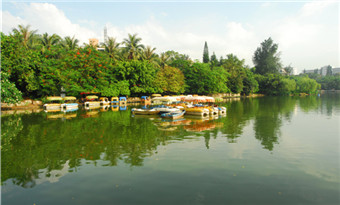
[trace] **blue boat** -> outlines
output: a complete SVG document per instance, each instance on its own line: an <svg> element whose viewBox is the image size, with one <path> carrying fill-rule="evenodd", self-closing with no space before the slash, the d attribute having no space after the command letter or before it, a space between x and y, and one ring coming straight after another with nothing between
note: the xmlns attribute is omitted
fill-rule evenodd
<svg viewBox="0 0 340 205"><path fill-rule="evenodd" d="M186 111L184 110L180 112L175 112L165 113L161 114L161 117L164 118L177 119L183 117Z"/></svg>

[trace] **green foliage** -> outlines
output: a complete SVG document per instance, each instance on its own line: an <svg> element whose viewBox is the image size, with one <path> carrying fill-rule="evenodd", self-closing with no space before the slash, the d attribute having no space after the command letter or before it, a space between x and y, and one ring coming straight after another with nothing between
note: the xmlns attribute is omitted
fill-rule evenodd
<svg viewBox="0 0 340 205"><path fill-rule="evenodd" d="M115 38L111 38L103 45L106 52L102 52L91 46L79 47L77 39L69 37L62 39L56 34L50 35L46 33L42 35L35 34L36 31L31 31L28 26L19 26L18 30L14 29L12 34L6 35L1 33L1 54L2 71L9 75L3 78L8 80L9 84L4 86L9 90L13 90L14 96L22 96L14 88L21 92L23 97L39 98L52 95L59 95L61 87L65 88L67 95L79 96L80 92L100 92L105 96L132 95L139 95L155 93L194 93L201 94L224 93L228 92L250 94L258 91L270 95L291 94L295 89L294 80L273 75L261 76L254 77L253 72L275 72L280 65L276 46L270 38L264 41L255 53L254 60L256 67L251 72L244 62L232 54L227 55L226 59L222 58L218 61L214 52L209 62L209 55L207 63L194 62L186 55L171 50L158 55L153 52L157 49L150 46L146 47L140 43L141 39L136 34L128 36L123 42L125 46L122 50ZM327 78L321 78L315 74L318 82L322 84L323 89L339 89L340 83L339 77L327 76ZM313 92L319 88L311 82L303 80L297 84L298 90ZM207 45L205 42L205 53L208 53Z"/></svg>
<svg viewBox="0 0 340 205"><path fill-rule="evenodd" d="M157 73L157 76L155 81L155 85L161 89L161 92L166 93L178 94L183 93L185 89L185 85L184 76L182 72L177 68L172 67L168 66L164 66L166 67L160 69Z"/></svg>
<svg viewBox="0 0 340 205"><path fill-rule="evenodd" d="M244 58L243 60L239 60L236 56L232 54L228 54L227 57L227 59L221 59L221 62L220 62L225 69L230 75L228 79L227 87L232 91L230 92L237 93L241 93L243 89L244 86L243 83L244 78L246 78L246 73L244 63Z"/></svg>
<svg viewBox="0 0 340 205"><path fill-rule="evenodd" d="M116 73L115 74L117 78L117 80L124 80L128 81L130 86L129 88L131 92L131 93L138 94L155 93L160 90L155 86L154 82L156 74L158 70L152 64L145 60L143 61L133 60L131 61L124 61L118 62L116 66L114 68Z"/></svg>
<svg viewBox="0 0 340 205"><path fill-rule="evenodd" d="M256 74L255 77L257 80L259 84L259 91L264 94L271 95L288 95L294 93L296 89L296 84L295 80L276 74L268 74L264 76Z"/></svg>
<svg viewBox="0 0 340 205"><path fill-rule="evenodd" d="M330 90L334 89L336 90L340 90L340 76L339 74L335 75L329 75L323 76L319 74L308 74L308 77L312 79L315 79L320 85L321 83L321 89L324 90Z"/></svg>
<svg viewBox="0 0 340 205"><path fill-rule="evenodd" d="M307 93L309 94L318 92L316 91L321 88L321 85L317 83L314 79L310 79L310 78L306 76L307 77L297 78L297 91L301 93Z"/></svg>
<svg viewBox="0 0 340 205"><path fill-rule="evenodd" d="M254 54L253 59L256 69L256 73L264 75L264 74L271 73L278 73L278 72L281 67L281 65L279 55L277 52L278 48L278 44L273 43L273 39L269 38L268 39L261 43L261 46L257 48L257 49Z"/></svg>
<svg viewBox="0 0 340 205"><path fill-rule="evenodd" d="M186 78L186 84L189 86L185 89L187 93L208 94L222 92L230 92L230 91L227 86L228 79L229 75L224 69L218 67L211 70L209 64L195 63L190 67L191 68L184 70L184 74Z"/></svg>
<svg viewBox="0 0 340 205"><path fill-rule="evenodd" d="M1 102L13 104L18 102L22 100L22 93L18 90L13 82L10 82L9 78L9 74L3 71L1 71Z"/></svg>
<svg viewBox="0 0 340 205"><path fill-rule="evenodd" d="M254 93L258 92L259 88L259 85L255 78L254 74L249 69L245 68L244 70L245 72L245 77L243 79L243 88L242 93L248 95L252 93Z"/></svg>

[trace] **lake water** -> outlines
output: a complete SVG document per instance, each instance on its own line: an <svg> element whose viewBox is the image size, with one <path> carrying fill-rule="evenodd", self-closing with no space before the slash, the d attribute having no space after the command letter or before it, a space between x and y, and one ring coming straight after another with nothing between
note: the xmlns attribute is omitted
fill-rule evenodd
<svg viewBox="0 0 340 205"><path fill-rule="evenodd" d="M57 205L74 204L186 204L320 204L325 205L340 204L340 163L339 140L340 95L321 95L321 97L314 96L300 97L267 97L235 100L221 104L228 108L227 115L212 119L201 119L189 118L173 121L164 121L156 116L150 117L132 116L130 109L134 106L129 106L127 110L110 109L105 111L95 110L90 112L83 110L71 113L43 113L3 115L1 119L1 204Z"/></svg>

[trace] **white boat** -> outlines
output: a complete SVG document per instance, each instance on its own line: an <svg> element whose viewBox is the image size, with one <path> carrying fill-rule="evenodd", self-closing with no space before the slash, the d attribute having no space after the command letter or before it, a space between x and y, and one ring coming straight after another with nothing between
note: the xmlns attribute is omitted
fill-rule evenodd
<svg viewBox="0 0 340 205"><path fill-rule="evenodd" d="M130 111L132 111L132 114L137 115L154 115L159 114L159 111L154 109L144 109L134 108Z"/></svg>
<svg viewBox="0 0 340 205"><path fill-rule="evenodd" d="M220 106L222 107L218 107L219 113L221 115L225 115L227 110L226 107L224 107Z"/></svg>
<svg viewBox="0 0 340 205"><path fill-rule="evenodd" d="M47 97L46 100L48 102L43 105L44 110L50 112L54 112L61 111L61 103L63 99L61 98L63 97L54 96L50 96L52 97Z"/></svg>
<svg viewBox="0 0 340 205"><path fill-rule="evenodd" d="M74 110L78 109L78 103L76 101L76 97L71 96L67 96L63 98L64 102L65 103L61 104L61 108L65 111Z"/></svg>
<svg viewBox="0 0 340 205"><path fill-rule="evenodd" d="M100 101L96 101L98 100L98 96L90 95L92 96L86 96L86 102L84 104L86 109L87 108L100 108L100 103L101 105Z"/></svg>
<svg viewBox="0 0 340 205"><path fill-rule="evenodd" d="M182 111L178 108L175 108L162 105L160 106L152 107L152 109L159 111L160 114L165 113L179 113Z"/></svg>
<svg viewBox="0 0 340 205"><path fill-rule="evenodd" d="M109 102L108 98L104 97L102 97L99 99L100 103L101 106L110 105L110 100Z"/></svg>
<svg viewBox="0 0 340 205"><path fill-rule="evenodd" d="M151 99L151 103L154 104L171 104L177 102L181 101L180 100L180 97L172 96L164 96L162 97L155 97Z"/></svg>
<svg viewBox="0 0 340 205"><path fill-rule="evenodd" d="M185 109L186 113L186 115L191 115L205 117L209 116L209 109L197 107L192 107L194 108L187 108Z"/></svg>

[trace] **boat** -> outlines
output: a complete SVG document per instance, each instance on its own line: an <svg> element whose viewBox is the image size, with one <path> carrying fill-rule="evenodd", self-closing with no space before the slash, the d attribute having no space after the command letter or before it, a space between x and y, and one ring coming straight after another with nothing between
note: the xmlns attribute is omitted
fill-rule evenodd
<svg viewBox="0 0 340 205"><path fill-rule="evenodd" d="M88 95L90 96L86 96L85 100L86 100L84 104L85 106L85 108L100 108L100 106L101 102L99 101L98 100L98 96L92 95Z"/></svg>
<svg viewBox="0 0 340 205"><path fill-rule="evenodd" d="M204 117L209 116L209 109L208 109L201 107L190 107L192 108L188 107L190 108L185 108L186 114L188 115L192 115Z"/></svg>
<svg viewBox="0 0 340 205"><path fill-rule="evenodd" d="M141 103L144 104L150 104L151 102L150 98L147 96L142 96L141 99Z"/></svg>
<svg viewBox="0 0 340 205"><path fill-rule="evenodd" d="M112 111L119 111L119 106L117 105L112 105L111 108Z"/></svg>
<svg viewBox="0 0 340 205"><path fill-rule="evenodd" d="M125 97L119 97L119 102L120 106L124 106L125 105L126 107L127 102L127 98Z"/></svg>
<svg viewBox="0 0 340 205"><path fill-rule="evenodd" d="M165 113L161 114L162 119L163 118L178 119L184 116L184 115L186 111L184 110L180 112L175 112Z"/></svg>
<svg viewBox="0 0 340 205"><path fill-rule="evenodd" d="M61 111L61 105L63 98L58 96L51 96L46 98L47 103L44 104L43 107L45 111L50 112L54 112Z"/></svg>
<svg viewBox="0 0 340 205"><path fill-rule="evenodd" d="M76 97L71 96L67 96L63 98L64 102L65 103L61 104L61 108L66 112L67 111L73 111L78 110L78 105Z"/></svg>
<svg viewBox="0 0 340 205"><path fill-rule="evenodd" d="M151 99L151 103L155 105L160 104L170 104L180 102L180 97L172 96L165 96L161 97L155 97Z"/></svg>
<svg viewBox="0 0 340 205"><path fill-rule="evenodd" d="M118 106L119 104L119 98L117 97L111 97L111 105L115 105Z"/></svg>
<svg viewBox="0 0 340 205"><path fill-rule="evenodd" d="M127 110L127 106L125 105L123 106L119 106L119 110L123 111L126 110Z"/></svg>
<svg viewBox="0 0 340 205"><path fill-rule="evenodd" d="M220 106L218 108L220 116L221 115L225 115L227 110L226 107Z"/></svg>
<svg viewBox="0 0 340 205"><path fill-rule="evenodd" d="M219 114L219 110L218 107L210 107L208 108L209 110L210 115L218 115Z"/></svg>
<svg viewBox="0 0 340 205"><path fill-rule="evenodd" d="M101 106L110 105L110 102L107 97L101 97L99 98L100 104Z"/></svg>
<svg viewBox="0 0 340 205"><path fill-rule="evenodd" d="M164 105L160 105L153 107L150 109L154 109L160 112L160 114L166 113L170 113L175 112L180 113L181 110L178 108L169 107Z"/></svg>
<svg viewBox="0 0 340 205"><path fill-rule="evenodd" d="M130 111L132 111L132 114L137 115L155 115L159 114L160 111L153 109L146 109L134 108Z"/></svg>

